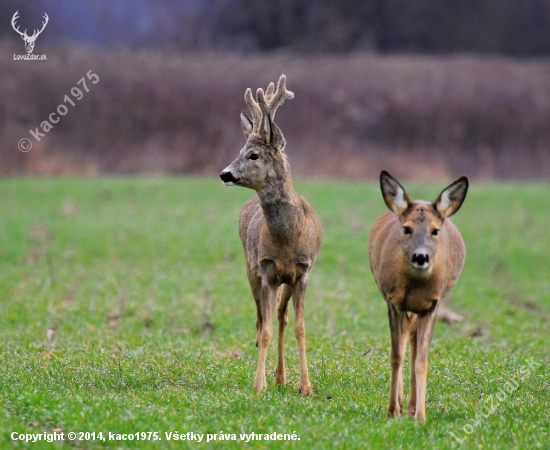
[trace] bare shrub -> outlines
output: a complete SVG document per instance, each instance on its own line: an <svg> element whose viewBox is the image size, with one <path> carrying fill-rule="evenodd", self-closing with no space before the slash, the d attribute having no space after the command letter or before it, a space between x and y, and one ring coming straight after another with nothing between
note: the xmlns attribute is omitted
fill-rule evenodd
<svg viewBox="0 0 550 450"><path fill-rule="evenodd" d="M247 87L265 85L283 72L289 77L289 87L301 101L290 102L278 119L288 141L287 150L294 171L304 176L361 178L376 176L383 167L400 177L408 176L446 179L464 173L480 177L539 178L550 174L550 66L547 60L521 60L463 55L449 57L381 56L360 53L343 56L300 57L286 54L245 56L213 53L179 55L104 51L73 47L44 46L48 61L0 61L0 171L2 175L31 173L52 174L81 173L218 173L244 143L239 124L239 100ZM91 68L101 79L38 143L28 134L46 120L81 77ZM0 42L1 55L21 53L19 42L7 39ZM23 137L32 138L34 147L28 154L17 151L17 142Z"/></svg>

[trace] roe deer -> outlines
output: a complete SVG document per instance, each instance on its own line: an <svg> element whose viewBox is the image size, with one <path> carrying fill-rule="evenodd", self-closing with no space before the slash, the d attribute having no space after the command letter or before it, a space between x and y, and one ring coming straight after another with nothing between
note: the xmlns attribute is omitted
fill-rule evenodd
<svg viewBox="0 0 550 450"><path fill-rule="evenodd" d="M276 384L284 384L286 380L284 357L284 334L288 319L288 302L292 296L295 313L295 334L298 346L300 366L300 392L305 395L312 393L307 366L305 342L304 305L308 275L320 248L322 236L320 222L313 208L297 192L292 184L288 161L285 152L285 140L278 126L273 122L277 108L287 99L293 98L294 94L286 89L286 76L281 74L275 93L273 82L269 85L266 92L258 88L255 102L250 89L246 89L245 98L252 115L252 121L243 111L240 116L242 128L247 141L237 157L219 176L228 187L235 185L253 189L258 194L245 203L240 213L239 232L244 249L249 283L257 307L256 344L259 350L258 363L254 385L255 392L260 392L267 386L265 370L266 357L272 334L272 321L278 288L282 285L277 299L278 307L278 356L275 374Z"/></svg>
<svg viewBox="0 0 550 450"><path fill-rule="evenodd" d="M385 204L390 209L378 217L369 234L367 247L372 271L377 285L387 303L391 337L391 375L390 396L387 416L400 415L403 405L403 384L402 373L407 340L410 335L410 352L411 370L408 412L418 420L425 420L425 399L428 350L433 331L435 315L441 299L447 295L459 277L465 258L465 247L459 231L447 218L459 210L466 196L468 188L468 178L462 177L443 190L434 203L422 201L412 201L399 182L386 171L381 171L380 184Z"/></svg>

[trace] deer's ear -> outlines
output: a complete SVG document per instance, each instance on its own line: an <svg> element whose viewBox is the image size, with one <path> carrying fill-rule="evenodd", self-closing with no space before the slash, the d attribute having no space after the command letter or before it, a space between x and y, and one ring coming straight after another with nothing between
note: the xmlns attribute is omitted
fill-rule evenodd
<svg viewBox="0 0 550 450"><path fill-rule="evenodd" d="M443 219L451 216L459 210L466 196L469 185L467 177L463 176L443 190L434 203L436 209Z"/></svg>
<svg viewBox="0 0 550 450"><path fill-rule="evenodd" d="M283 152L285 148L286 142L282 133L278 126L270 119L271 133L271 139L269 143L274 149L278 151Z"/></svg>
<svg viewBox="0 0 550 450"><path fill-rule="evenodd" d="M251 120L246 114L244 111L241 111L240 118L242 128L245 138L248 139L249 135L252 133L253 129L253 124Z"/></svg>
<svg viewBox="0 0 550 450"><path fill-rule="evenodd" d="M380 173L380 186L384 200L388 208L397 215L403 214L409 207L413 203L404 189L397 180L386 171L385 170Z"/></svg>

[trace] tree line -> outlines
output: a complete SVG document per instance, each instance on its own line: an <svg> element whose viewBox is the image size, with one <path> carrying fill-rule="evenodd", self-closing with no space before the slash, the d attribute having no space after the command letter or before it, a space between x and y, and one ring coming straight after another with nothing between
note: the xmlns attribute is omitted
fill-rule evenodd
<svg viewBox="0 0 550 450"><path fill-rule="evenodd" d="M94 28L102 33L105 41L127 46L160 48L185 51L220 50L241 52L270 52L286 50L307 54L370 51L382 53L415 53L444 54L462 52L532 57L550 55L550 0L341 0L335 1L301 0L147 0L130 1L128 14L121 14L120 10L124 3L99 0L81 6L88 11L78 17L77 23L60 23L52 20L47 39L62 39L69 36L69 30L77 28L87 29ZM22 4L15 0L4 0L0 6L0 34L11 34L10 19L16 8L39 18L47 7L50 15L67 12L66 4L73 0L41 0ZM111 14L111 8L117 8L117 14Z"/></svg>

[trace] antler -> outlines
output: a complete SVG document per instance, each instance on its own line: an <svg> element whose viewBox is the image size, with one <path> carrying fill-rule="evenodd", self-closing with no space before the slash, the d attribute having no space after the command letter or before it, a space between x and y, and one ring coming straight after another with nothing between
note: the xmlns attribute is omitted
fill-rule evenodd
<svg viewBox="0 0 550 450"><path fill-rule="evenodd" d="M36 39L41 33L44 29L49 21L49 18L47 14L45 12L44 15L45 22L42 23L42 27L40 31L34 30L33 35L30 37Z"/></svg>
<svg viewBox="0 0 550 450"><path fill-rule="evenodd" d="M286 90L286 77L284 74L280 76L277 87L277 89L274 93L274 86L271 82L267 89L265 94L265 98L267 103L268 111L271 116L272 121L274 119L275 113L278 107L282 105L286 99L291 99L294 97L294 93L290 91Z"/></svg>
<svg viewBox="0 0 550 450"><path fill-rule="evenodd" d="M273 120L278 107L284 103L285 99L292 99L294 96L293 92L286 90L286 77L283 73L279 79L276 92L274 89L274 84L270 82L264 96L264 92L262 88L258 88L256 95L256 102L254 99L250 88L247 89L245 93L245 100L250 109L252 116L253 128L253 132L258 132L261 123L263 118L268 115Z"/></svg>
<svg viewBox="0 0 550 450"><path fill-rule="evenodd" d="M28 37L26 34L26 29L25 32L21 32L18 25L16 29L16 22L19 17L18 15L18 11L13 15L11 23L14 30L20 34L21 36L25 36Z"/></svg>
<svg viewBox="0 0 550 450"><path fill-rule="evenodd" d="M26 29L25 32L21 32L18 25L16 29L16 22L19 17L18 12L17 10L16 13L13 15L11 23L14 30L27 40L32 41L36 39L41 33L44 29L49 21L49 17L45 12L44 15L45 22L42 23L42 27L40 31L36 30L35 29L32 36L28 36L26 33Z"/></svg>

